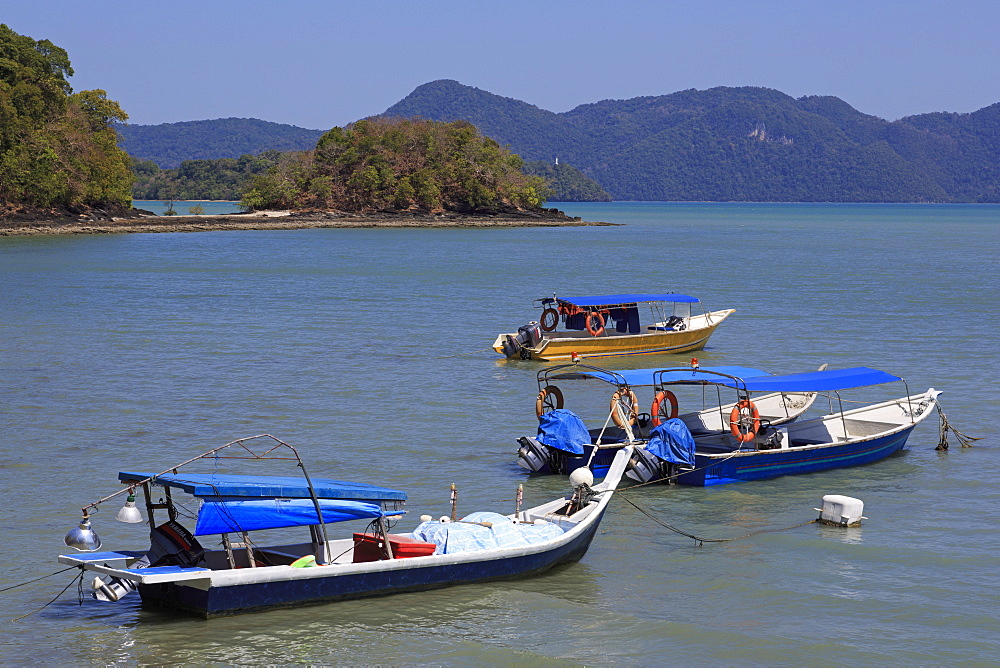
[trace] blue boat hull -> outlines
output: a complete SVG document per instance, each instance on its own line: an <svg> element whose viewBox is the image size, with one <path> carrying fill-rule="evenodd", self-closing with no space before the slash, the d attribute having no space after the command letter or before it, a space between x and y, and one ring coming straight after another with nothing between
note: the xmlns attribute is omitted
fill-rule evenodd
<svg viewBox="0 0 1000 668"><path fill-rule="evenodd" d="M902 449L914 427L912 425L898 432L877 438L849 443L778 450L761 451L728 458L724 455L710 456L696 453L695 470L679 475L677 482L684 485L707 486L772 478L781 476L817 472L837 468L845 468L872 463L883 459Z"/></svg>
<svg viewBox="0 0 1000 668"><path fill-rule="evenodd" d="M550 459L556 461L556 467L548 464L532 474L537 475L568 475L578 468L588 468L588 464L596 480L606 476L613 461L620 448L600 448L591 460L591 454L596 446L590 445L585 445L583 455L572 455L559 451L555 457Z"/></svg>
<svg viewBox="0 0 1000 668"><path fill-rule="evenodd" d="M444 587L458 584L525 577L545 571L561 564L577 561L586 553L602 517L597 517L588 528L565 544L547 551L520 556L442 565L315 578L215 587L203 590L177 583L138 586L144 605L172 608L209 618L279 608L319 604L343 600Z"/></svg>

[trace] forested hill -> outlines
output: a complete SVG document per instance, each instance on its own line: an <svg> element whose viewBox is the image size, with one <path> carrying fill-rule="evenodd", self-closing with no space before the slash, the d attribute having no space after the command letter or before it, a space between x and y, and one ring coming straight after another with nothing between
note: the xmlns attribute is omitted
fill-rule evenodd
<svg viewBox="0 0 1000 668"><path fill-rule="evenodd" d="M296 126L246 118L228 118L212 120L192 121L153 125L120 125L116 127L122 136L121 147L137 160L151 160L163 169L177 168L185 160L237 158L245 154L256 155L268 150L289 151L312 150L324 131L301 128Z"/></svg>
<svg viewBox="0 0 1000 668"><path fill-rule="evenodd" d="M775 90L749 87L683 91L661 96L601 101L559 114L445 79L422 85L385 112L383 116L418 117L442 121L464 119L527 160L568 162L596 181L617 200L684 201L1000 202L1000 103L969 114L936 113L910 117L891 122L859 112L835 96L808 96L797 99Z"/></svg>

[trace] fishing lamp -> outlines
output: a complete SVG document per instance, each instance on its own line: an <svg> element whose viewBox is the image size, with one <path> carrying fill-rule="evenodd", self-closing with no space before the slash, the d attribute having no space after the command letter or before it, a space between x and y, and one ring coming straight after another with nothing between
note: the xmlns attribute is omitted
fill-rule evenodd
<svg viewBox="0 0 1000 668"><path fill-rule="evenodd" d="M78 527L70 530L66 535L63 542L68 546L80 551L87 552L97 551L102 545L101 540L97 534L91 527L88 514L84 513Z"/></svg>
<svg viewBox="0 0 1000 668"><path fill-rule="evenodd" d="M116 516L117 521L125 523L140 523L143 521L142 516L139 510L136 506L135 499L135 494L130 492L128 496L125 504L118 512Z"/></svg>

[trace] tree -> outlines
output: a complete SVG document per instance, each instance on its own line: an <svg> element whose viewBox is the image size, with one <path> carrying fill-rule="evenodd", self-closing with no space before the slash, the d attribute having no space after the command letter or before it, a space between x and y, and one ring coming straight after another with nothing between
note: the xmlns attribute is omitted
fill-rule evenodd
<svg viewBox="0 0 1000 668"><path fill-rule="evenodd" d="M131 160L117 145L118 137L111 123L128 120L123 110L101 90L84 91L74 94L67 80L73 73L67 53L47 40L38 41L16 33L0 23L0 203L40 206L109 205L130 206Z"/></svg>

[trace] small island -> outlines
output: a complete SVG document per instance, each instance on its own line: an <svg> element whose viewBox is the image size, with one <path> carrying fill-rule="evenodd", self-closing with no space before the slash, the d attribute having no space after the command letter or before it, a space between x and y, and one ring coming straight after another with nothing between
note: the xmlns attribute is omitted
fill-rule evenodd
<svg viewBox="0 0 1000 668"><path fill-rule="evenodd" d="M136 162L119 146L115 123L127 120L127 114L100 89L74 93L67 80L73 73L67 52L46 40L37 41L0 24L0 43L8 65L0 70L0 111L7 120L0 129L0 236L42 234L72 234L334 227L471 227L592 225L542 205L551 194L544 178L525 173L523 160L464 121L442 122L413 119L367 119L323 133L313 150L276 154L269 168L255 175L241 202L246 214L160 217L131 207Z"/></svg>

